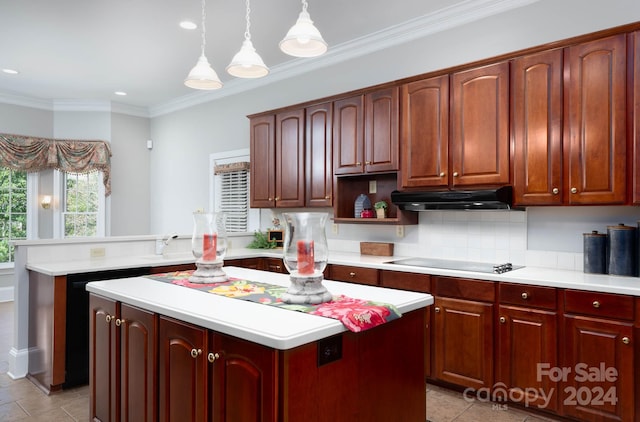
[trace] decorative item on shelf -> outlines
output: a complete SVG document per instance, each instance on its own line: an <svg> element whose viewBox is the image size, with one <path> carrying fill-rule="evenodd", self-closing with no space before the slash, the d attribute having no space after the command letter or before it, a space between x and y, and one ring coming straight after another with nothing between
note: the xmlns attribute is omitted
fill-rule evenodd
<svg viewBox="0 0 640 422"><path fill-rule="evenodd" d="M227 238L225 226L225 215L221 213L197 211L193 213L194 225L192 239L192 252L196 260L196 269L188 280L193 283L214 283L227 281L228 277L222 268L227 249Z"/></svg>
<svg viewBox="0 0 640 422"><path fill-rule="evenodd" d="M354 214L355 218L362 218L362 211L366 209L370 209L372 208L370 199L369 199L367 195L363 194L361 194L356 198L354 206Z"/></svg>
<svg viewBox="0 0 640 422"><path fill-rule="evenodd" d="M301 213L284 213L285 225L284 254L283 259L285 267L289 271L291 284L287 290L282 296L282 300L286 303L303 304L317 304L332 301L332 295L322 284L324 270L328 260L328 247L325 228L328 213L310 213L305 212Z"/></svg>
<svg viewBox="0 0 640 422"><path fill-rule="evenodd" d="M633 276L637 276L637 263L638 257L636 256L637 240L637 228L633 226L626 226L621 223L619 225L613 226L607 226L606 267L609 275Z"/></svg>
<svg viewBox="0 0 640 422"><path fill-rule="evenodd" d="M375 216L374 211L370 208L366 208L361 211L360 216L362 218L374 218Z"/></svg>
<svg viewBox="0 0 640 422"><path fill-rule="evenodd" d="M606 247L607 235L594 230L590 233L583 233L583 272L588 273L606 274Z"/></svg>
<svg viewBox="0 0 640 422"><path fill-rule="evenodd" d="M388 207L388 206L387 202L383 201L379 201L374 204L375 211L376 209L377 218L381 219L386 218L386 211Z"/></svg>
<svg viewBox="0 0 640 422"><path fill-rule="evenodd" d="M267 231L267 236L270 242L274 242L276 248L281 248L283 247L284 239L284 230L280 229L271 229Z"/></svg>

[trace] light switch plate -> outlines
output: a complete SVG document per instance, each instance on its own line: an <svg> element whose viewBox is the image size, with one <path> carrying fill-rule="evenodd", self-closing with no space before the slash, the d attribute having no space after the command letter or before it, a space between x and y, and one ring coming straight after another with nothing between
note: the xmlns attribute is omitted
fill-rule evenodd
<svg viewBox="0 0 640 422"><path fill-rule="evenodd" d="M369 183L369 193L372 194L377 193L377 181L375 180L370 180Z"/></svg>
<svg viewBox="0 0 640 422"><path fill-rule="evenodd" d="M404 237L404 226L400 225L399 225L397 226L396 227L396 236L400 238Z"/></svg>
<svg viewBox="0 0 640 422"><path fill-rule="evenodd" d="M97 247L95 248L91 248L90 251L90 257L93 258L104 257L105 255L105 248L103 247Z"/></svg>

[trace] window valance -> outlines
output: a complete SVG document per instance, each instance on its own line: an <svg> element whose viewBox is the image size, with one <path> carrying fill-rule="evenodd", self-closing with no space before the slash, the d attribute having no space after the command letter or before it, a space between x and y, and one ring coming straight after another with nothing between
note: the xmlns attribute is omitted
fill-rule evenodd
<svg viewBox="0 0 640 422"><path fill-rule="evenodd" d="M86 173L94 171L102 171L106 197L111 194L110 164L111 152L109 143L103 141L81 140L64 140L43 138L6 134L0 134L0 167L6 167L15 170L30 172L36 172L48 169L56 169L63 172L72 173Z"/></svg>

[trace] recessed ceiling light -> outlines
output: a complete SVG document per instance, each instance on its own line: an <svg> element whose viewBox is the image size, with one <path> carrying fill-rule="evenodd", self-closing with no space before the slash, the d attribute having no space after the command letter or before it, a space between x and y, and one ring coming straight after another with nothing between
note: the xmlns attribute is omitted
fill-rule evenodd
<svg viewBox="0 0 640 422"><path fill-rule="evenodd" d="M185 20L180 22L179 25L181 28L189 30L192 30L197 28L197 26L194 22Z"/></svg>
<svg viewBox="0 0 640 422"><path fill-rule="evenodd" d="M127 94L126 92L120 91L115 91L114 94L120 96L126 96Z"/></svg>
<svg viewBox="0 0 640 422"><path fill-rule="evenodd" d="M20 73L18 71L13 69L3 68L2 71L3 72L7 74L16 74Z"/></svg>

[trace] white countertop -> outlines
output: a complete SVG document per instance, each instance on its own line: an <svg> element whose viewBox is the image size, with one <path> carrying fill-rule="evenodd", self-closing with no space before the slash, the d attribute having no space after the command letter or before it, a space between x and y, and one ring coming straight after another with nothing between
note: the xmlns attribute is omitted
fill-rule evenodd
<svg viewBox="0 0 640 422"><path fill-rule="evenodd" d="M536 267L530 266L501 274L496 274L429 268L423 268L387 263L390 261L409 257L403 256L386 257L363 255L356 253L330 251L328 263L390 270L496 281L504 281L525 284L623 294L640 296L640 278L583 273L583 272ZM53 276L87 272L103 271L122 268L153 267L165 265L173 265L194 262L193 256L189 253L173 253L165 256L153 255L117 257L106 257L90 259L44 263L27 263L27 269ZM231 249L227 254L226 259L233 259L257 257L282 257L282 250L246 249Z"/></svg>
<svg viewBox="0 0 640 422"><path fill-rule="evenodd" d="M119 279L91 282L87 284L87 290L100 295L219 332L231 335L281 350L285 350L343 332L348 331L338 320L220 296L143 277ZM433 301L433 296L426 294L325 280L323 284L334 295L343 294L350 297L382 302L395 305L402 314L431 305ZM225 267L225 272L230 276L285 286L289 286L289 275L234 267Z"/></svg>

